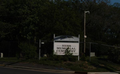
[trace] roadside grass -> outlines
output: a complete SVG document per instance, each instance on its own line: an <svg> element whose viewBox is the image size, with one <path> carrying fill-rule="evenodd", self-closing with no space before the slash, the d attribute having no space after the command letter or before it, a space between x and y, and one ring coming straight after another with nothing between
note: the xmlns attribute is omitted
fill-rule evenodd
<svg viewBox="0 0 120 74"><path fill-rule="evenodd" d="M60 61L50 60L46 58L48 57L44 57L42 58L40 59L42 60L38 60L34 61L36 60L32 61L33 60L29 61L31 60L27 61L29 62L33 63L32 62L44 65L51 66L60 67L65 68L76 71L87 72L85 71L94 72L111 72L120 71L120 64L112 63L114 62L108 61L105 57L104 59L100 57L92 57L90 62L89 57L87 57L87 60L83 61L82 60L78 61L71 61L73 62L69 61L59 60Z"/></svg>
<svg viewBox="0 0 120 74"><path fill-rule="evenodd" d="M22 60L20 60L15 57L3 57L5 58L0 58L0 66L12 65L13 64L20 62Z"/></svg>
<svg viewBox="0 0 120 74"><path fill-rule="evenodd" d="M24 62L38 64L44 65L48 66L59 67L66 69L67 69L75 71L84 72L111 72L120 71L120 64L115 63L110 61L105 58L97 57L92 57L90 62L89 58L86 59L88 60L82 61L83 60L77 61L71 61L73 62L69 61L59 60L60 61L55 60L51 60L47 58L49 57L44 57L39 60L37 59L35 59L21 60L14 57L9 57L11 58L6 57L4 58L0 58L0 62L10 62L12 64L22 62Z"/></svg>
<svg viewBox="0 0 120 74"><path fill-rule="evenodd" d="M113 72L118 71L120 71L120 64L115 63L110 61L106 58L100 57L95 57L91 58L90 64L94 66L98 69L100 69L99 72L100 70L103 71L102 69L106 70L107 71Z"/></svg>
<svg viewBox="0 0 120 74"><path fill-rule="evenodd" d="M16 58L16 57L3 57L5 58L0 58L0 62L19 62L21 60Z"/></svg>
<svg viewBox="0 0 120 74"><path fill-rule="evenodd" d="M108 60L106 59L108 58L98 57L92 57L90 62L89 57L87 57L87 60L83 61L82 60L78 61L72 61L74 62L68 61L55 61L45 60L45 58L39 61L39 64L43 64L53 66L57 66L70 69L76 71L87 72L85 71L94 72L111 72L120 71L120 64L117 64Z"/></svg>

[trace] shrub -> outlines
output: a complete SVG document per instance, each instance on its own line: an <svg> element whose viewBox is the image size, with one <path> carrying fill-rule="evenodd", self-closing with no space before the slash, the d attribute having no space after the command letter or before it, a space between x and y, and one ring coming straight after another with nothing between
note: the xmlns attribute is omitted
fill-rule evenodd
<svg viewBox="0 0 120 74"><path fill-rule="evenodd" d="M78 59L76 57L72 55L72 52L71 54L69 49L68 47L65 51L65 55L54 55L49 59L56 61L76 61Z"/></svg>
<svg viewBox="0 0 120 74"><path fill-rule="evenodd" d="M72 52L71 54L69 49L68 47L65 51L65 55L68 56L72 56Z"/></svg>
<svg viewBox="0 0 120 74"><path fill-rule="evenodd" d="M22 50L21 51L23 58L28 59L32 59L36 57L37 57L37 51L36 53L37 47L36 46L29 43L25 43L27 42L23 43L20 43L18 47Z"/></svg>
<svg viewBox="0 0 120 74"><path fill-rule="evenodd" d="M86 57L84 53L81 53L81 60L86 61Z"/></svg>
<svg viewBox="0 0 120 74"><path fill-rule="evenodd" d="M120 49L118 49L114 48L116 49L112 49L109 51L108 58L108 59L114 62L115 62L119 63L120 61Z"/></svg>

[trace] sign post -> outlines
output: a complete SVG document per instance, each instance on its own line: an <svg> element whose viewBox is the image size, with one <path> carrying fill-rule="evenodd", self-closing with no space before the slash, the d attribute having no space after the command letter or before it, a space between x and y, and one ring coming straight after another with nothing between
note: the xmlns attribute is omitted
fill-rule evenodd
<svg viewBox="0 0 120 74"><path fill-rule="evenodd" d="M80 49L80 35L78 35L79 41L78 40L79 46L78 46ZM79 60L80 53L78 51L78 62ZM79 51L81 50L79 49L78 49Z"/></svg>

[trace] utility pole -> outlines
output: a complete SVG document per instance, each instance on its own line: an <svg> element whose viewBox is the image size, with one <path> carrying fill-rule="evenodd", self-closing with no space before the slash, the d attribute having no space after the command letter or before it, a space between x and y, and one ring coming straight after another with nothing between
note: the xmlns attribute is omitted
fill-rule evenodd
<svg viewBox="0 0 120 74"><path fill-rule="evenodd" d="M86 37L87 39L86 32L86 13L90 13L90 11L84 11L84 54L86 51Z"/></svg>

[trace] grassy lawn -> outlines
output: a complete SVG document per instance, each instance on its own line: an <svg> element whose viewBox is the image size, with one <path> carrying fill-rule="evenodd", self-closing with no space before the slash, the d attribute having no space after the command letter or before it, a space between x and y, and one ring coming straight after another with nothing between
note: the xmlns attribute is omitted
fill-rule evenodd
<svg viewBox="0 0 120 74"><path fill-rule="evenodd" d="M33 60L35 61L30 60L28 61L32 63L33 62L45 65L53 66L65 68L70 69L76 71L87 72L85 71L94 72L111 72L120 71L120 64L117 64L107 60L108 59L97 58L99 57L95 57L91 58L91 60L90 62L88 57L88 60L84 61L79 60L81 61L72 61L74 62L68 61L57 61L53 60L55 61L49 60L44 59L46 58L39 60L41 61L35 60L37 61Z"/></svg>
<svg viewBox="0 0 120 74"><path fill-rule="evenodd" d="M120 71L120 64L112 62L106 59L100 58L92 58L91 63L90 61L91 65L92 65L98 68L107 69L105 70L113 72L116 71Z"/></svg>
<svg viewBox="0 0 120 74"><path fill-rule="evenodd" d="M0 62L19 62L20 60L15 57L3 57L5 58L0 58Z"/></svg>
<svg viewBox="0 0 120 74"><path fill-rule="evenodd" d="M0 62L11 62L12 64L20 62L25 62L39 64L50 66L52 66L64 68L76 71L87 72L108 72L106 71L110 72L108 71L112 72L116 71L120 71L120 64L117 64L112 62L105 59L103 59L95 57L91 58L91 61L88 60L84 61L79 60L81 61L72 61L74 62L68 61L59 61L51 60L44 58L40 59L42 60L34 59L25 60L23 61L24 60L19 60L16 58L10 57L12 58L0 58Z"/></svg>

